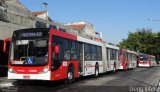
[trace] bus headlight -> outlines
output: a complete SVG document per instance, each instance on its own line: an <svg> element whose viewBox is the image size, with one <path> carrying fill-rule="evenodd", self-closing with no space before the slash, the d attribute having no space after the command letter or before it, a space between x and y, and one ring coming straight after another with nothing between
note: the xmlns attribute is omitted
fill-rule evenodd
<svg viewBox="0 0 160 92"><path fill-rule="evenodd" d="M47 73L49 71L49 67L47 66L39 73Z"/></svg>
<svg viewBox="0 0 160 92"><path fill-rule="evenodd" d="M9 71L10 73L14 73L16 72L12 69L14 68L9 68L8 72Z"/></svg>

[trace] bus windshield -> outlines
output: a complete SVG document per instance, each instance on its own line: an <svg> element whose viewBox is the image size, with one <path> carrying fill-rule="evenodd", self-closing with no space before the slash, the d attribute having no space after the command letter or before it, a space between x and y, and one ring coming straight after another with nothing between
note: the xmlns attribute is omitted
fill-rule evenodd
<svg viewBox="0 0 160 92"><path fill-rule="evenodd" d="M12 41L11 56L11 64L14 65L42 65L47 64L48 60L48 40L46 39L35 39L33 40L14 40Z"/></svg>
<svg viewBox="0 0 160 92"><path fill-rule="evenodd" d="M140 55L140 61L148 61L149 58L148 55Z"/></svg>

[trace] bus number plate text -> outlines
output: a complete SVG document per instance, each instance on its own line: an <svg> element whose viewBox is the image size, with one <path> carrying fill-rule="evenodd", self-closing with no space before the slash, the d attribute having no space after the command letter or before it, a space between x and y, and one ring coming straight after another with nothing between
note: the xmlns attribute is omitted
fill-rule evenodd
<svg viewBox="0 0 160 92"><path fill-rule="evenodd" d="M28 75L24 75L23 78L26 79L30 79L30 76Z"/></svg>

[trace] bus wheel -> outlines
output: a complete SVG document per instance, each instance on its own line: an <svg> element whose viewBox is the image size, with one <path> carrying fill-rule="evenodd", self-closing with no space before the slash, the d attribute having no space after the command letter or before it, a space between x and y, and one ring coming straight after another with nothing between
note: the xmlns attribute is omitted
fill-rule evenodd
<svg viewBox="0 0 160 92"><path fill-rule="evenodd" d="M99 65L97 63L95 66L95 72L94 76L96 79L99 75Z"/></svg>
<svg viewBox="0 0 160 92"><path fill-rule="evenodd" d="M68 70L67 75L67 79L65 80L65 84L69 84L74 82L75 80L74 75L74 71L73 67L69 67Z"/></svg>

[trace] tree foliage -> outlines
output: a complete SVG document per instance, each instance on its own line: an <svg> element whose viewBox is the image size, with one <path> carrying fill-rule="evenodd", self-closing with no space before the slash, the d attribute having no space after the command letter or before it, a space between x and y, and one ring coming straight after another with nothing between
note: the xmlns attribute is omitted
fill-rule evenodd
<svg viewBox="0 0 160 92"><path fill-rule="evenodd" d="M143 53L149 54L156 55L160 54L160 32L156 33L152 32L152 30L151 29L147 29L143 28L141 29L137 29L136 32L129 32L128 37L127 39L122 39L124 40L117 45L121 48L123 48L128 49L133 51L137 51Z"/></svg>
<svg viewBox="0 0 160 92"><path fill-rule="evenodd" d="M114 45L116 44L109 42L107 43L110 45L116 46Z"/></svg>

